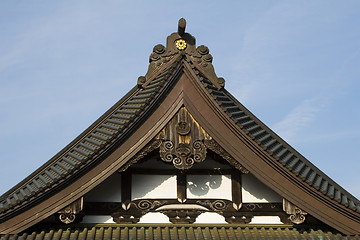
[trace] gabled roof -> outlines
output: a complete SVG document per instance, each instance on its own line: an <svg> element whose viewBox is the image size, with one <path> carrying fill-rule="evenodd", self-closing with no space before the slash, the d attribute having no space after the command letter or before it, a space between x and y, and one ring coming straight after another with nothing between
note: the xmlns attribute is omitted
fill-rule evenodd
<svg viewBox="0 0 360 240"><path fill-rule="evenodd" d="M360 202L317 168L258 119L231 95L224 87L224 80L216 76L208 48L202 45L196 48L194 37L185 32L185 22L180 20L179 30L168 37L166 46L156 45L150 57L150 64L146 76L138 78L138 84L133 89L71 143L31 175L0 197L0 232L16 232L31 225L30 220L25 224L13 227L11 221L25 212L33 212L36 206L65 189L72 195L55 206L48 207L36 222L57 211L95 186L110 172L123 165L140 149L145 146L147 141L157 133L146 132L150 129L160 129L165 124L156 121L168 121L181 106L185 105L206 131L235 159L266 184L299 207L336 229L346 234L360 234ZM104 175L81 190L71 190L69 186L75 183L99 166L103 166ZM123 157L123 159L112 157L121 147L132 153ZM142 142L135 146L130 144L136 136ZM150 120L150 116L160 114L156 120ZM148 128L145 132L140 127Z"/></svg>

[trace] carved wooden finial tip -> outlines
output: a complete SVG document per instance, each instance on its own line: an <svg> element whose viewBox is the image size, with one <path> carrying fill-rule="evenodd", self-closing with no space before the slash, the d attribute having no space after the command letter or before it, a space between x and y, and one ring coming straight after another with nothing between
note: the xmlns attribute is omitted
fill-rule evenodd
<svg viewBox="0 0 360 240"><path fill-rule="evenodd" d="M179 35L183 35L185 31L186 25L186 20L184 18L180 18L182 19L179 19L178 26L178 31Z"/></svg>

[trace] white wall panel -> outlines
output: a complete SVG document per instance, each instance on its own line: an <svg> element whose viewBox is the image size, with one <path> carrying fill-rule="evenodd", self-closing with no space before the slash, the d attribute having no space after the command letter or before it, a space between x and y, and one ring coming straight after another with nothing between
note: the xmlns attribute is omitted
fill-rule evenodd
<svg viewBox="0 0 360 240"><path fill-rule="evenodd" d="M136 199L145 198L177 198L177 185L176 176L172 175L153 175L137 174L133 174L132 177L132 192L131 196L132 200Z"/></svg>
<svg viewBox="0 0 360 240"><path fill-rule="evenodd" d="M224 217L216 213L212 212L207 212L199 215L196 219L195 223L212 223L221 224L225 224L228 222L226 222Z"/></svg>
<svg viewBox="0 0 360 240"><path fill-rule="evenodd" d="M282 202L282 197L275 192L257 179L256 177L251 174L243 174L242 177L242 198L244 203L251 202Z"/></svg>
<svg viewBox="0 0 360 240"><path fill-rule="evenodd" d="M161 213L157 213L153 212L154 213L148 213L141 217L139 223L172 223L168 220L170 219L165 215Z"/></svg>
<svg viewBox="0 0 360 240"><path fill-rule="evenodd" d="M283 224L280 219L280 217L276 216L254 216L251 221L250 224Z"/></svg>

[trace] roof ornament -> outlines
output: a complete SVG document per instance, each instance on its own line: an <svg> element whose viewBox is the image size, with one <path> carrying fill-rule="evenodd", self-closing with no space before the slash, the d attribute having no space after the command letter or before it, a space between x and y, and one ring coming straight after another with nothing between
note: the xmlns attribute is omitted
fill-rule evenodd
<svg viewBox="0 0 360 240"><path fill-rule="evenodd" d="M190 61L194 64L196 68L200 69L207 78L220 88L224 87L225 83L224 78L218 78L213 67L212 62L213 58L209 51L208 47L201 45L198 47L196 47L196 38L189 33L185 32L186 26L186 20L182 17L178 22L178 30L167 37L166 46L159 44L154 47L153 51L150 55L149 60L149 67L147 73L143 76L138 77L138 86L140 87L158 73L161 68L174 57L180 54L185 56Z"/></svg>
<svg viewBox="0 0 360 240"><path fill-rule="evenodd" d="M178 26L178 34L181 36L183 36L185 32L186 24L186 20L184 18L180 18L182 19L179 19Z"/></svg>

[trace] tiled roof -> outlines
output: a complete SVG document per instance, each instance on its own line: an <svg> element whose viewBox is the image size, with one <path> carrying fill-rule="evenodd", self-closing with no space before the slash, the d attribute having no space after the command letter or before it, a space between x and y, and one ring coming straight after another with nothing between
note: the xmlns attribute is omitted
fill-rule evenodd
<svg viewBox="0 0 360 240"><path fill-rule="evenodd" d="M359 235L350 237L324 230L302 229L298 229L290 227L249 226L245 227L230 225L215 225L209 224L208 226L200 225L154 225L150 226L138 224L139 225L130 225L104 224L91 227L82 227L64 228L27 232L17 235L3 235L0 240L33 240L74 239L72 240L80 239L85 240L110 239L114 240L119 239L145 239L149 240L156 239L201 239L206 240L215 239L219 240L226 239L327 239L329 240L334 239L351 240L360 239Z"/></svg>
<svg viewBox="0 0 360 240"><path fill-rule="evenodd" d="M265 150L270 153L273 157L303 181L330 198L355 211L360 212L360 202L354 197L338 185L317 168L290 146L270 129L259 120L229 93L225 90L218 91L204 76L200 76L202 80L211 94L219 103L222 107L244 132L245 132Z"/></svg>
<svg viewBox="0 0 360 240"><path fill-rule="evenodd" d="M224 89L219 90L201 71L201 70L189 61L191 66L208 91L235 123L261 147L273 156L273 158L298 177L302 181L312 186L314 190L318 191L325 195L329 198L359 213L360 213L360 201L353 196L337 184L317 168L304 157L294 149L280 137L258 119L240 103L230 93Z"/></svg>
<svg viewBox="0 0 360 240"><path fill-rule="evenodd" d="M76 139L34 173L28 177L12 189L0 197L0 218L5 215L7 210L11 209L15 209L25 204L35 197L37 198L46 191L64 183L67 179L78 174L72 174L96 163L97 159L116 142L118 142L137 126L141 118L145 118L151 107L157 107L156 100L161 99L157 95L166 90L168 85L172 83L172 78L176 78L177 74L181 69L181 67L176 67L180 62L181 56L175 58L166 67L146 85L134 89L116 104L97 121Z"/></svg>

